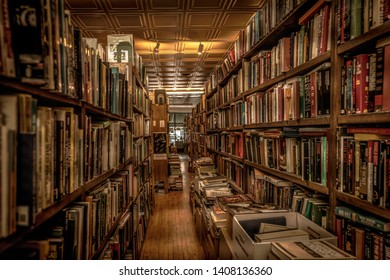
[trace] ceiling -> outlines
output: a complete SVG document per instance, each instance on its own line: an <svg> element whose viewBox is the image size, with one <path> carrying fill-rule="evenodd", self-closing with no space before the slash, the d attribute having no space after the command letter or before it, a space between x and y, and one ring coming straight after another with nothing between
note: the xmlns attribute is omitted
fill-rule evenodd
<svg viewBox="0 0 390 280"><path fill-rule="evenodd" d="M257 10L263 0L65 0L66 6L71 12L73 24L83 29L83 36L97 38L99 42L106 43L108 34L133 34L136 52L141 55L149 77L149 89L165 89L169 91L178 91L185 89L186 92L199 92L203 87L211 71L224 59L227 52L231 48L240 30L244 29L253 13ZM183 98L179 93L174 97L170 97L170 105L180 104L183 109L198 102L198 98L194 97ZM197 52L200 41L204 46L204 52L199 56ZM153 53L157 41L161 43L158 55Z"/></svg>

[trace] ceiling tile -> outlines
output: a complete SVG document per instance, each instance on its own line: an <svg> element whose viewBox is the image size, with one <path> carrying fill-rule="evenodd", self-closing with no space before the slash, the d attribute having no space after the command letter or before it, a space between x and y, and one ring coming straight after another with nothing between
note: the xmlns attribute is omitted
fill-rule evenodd
<svg viewBox="0 0 390 280"><path fill-rule="evenodd" d="M216 38L222 40L228 40L234 42L237 37L239 33L239 30L233 30L229 29L227 30L219 30L218 34Z"/></svg>
<svg viewBox="0 0 390 280"><path fill-rule="evenodd" d="M204 27L210 27L214 26L216 21L218 17L218 13L188 13L188 16L187 27L193 28L193 27L197 28Z"/></svg>
<svg viewBox="0 0 390 280"><path fill-rule="evenodd" d="M190 4L190 8L195 9L209 9L213 8L218 9L222 8L224 2L228 2L230 1L218 0L191 0Z"/></svg>
<svg viewBox="0 0 390 280"><path fill-rule="evenodd" d="M182 1L180 0L163 0L165 1L157 0L149 0L149 2L151 9L169 9L176 10L181 9L182 3Z"/></svg>
<svg viewBox="0 0 390 280"><path fill-rule="evenodd" d="M107 17L105 14L95 13L89 13L87 14L80 14L74 15L79 21L82 24L84 28L89 29L105 29L103 30L113 29L113 27L111 26Z"/></svg>
<svg viewBox="0 0 390 280"><path fill-rule="evenodd" d="M223 28L227 27L232 28L230 27L235 27L239 29L243 27L241 26L246 26L249 20L253 15L255 13L249 12L251 13L227 13L224 19L223 20L222 24L221 24Z"/></svg>
<svg viewBox="0 0 390 280"><path fill-rule="evenodd" d="M143 15L141 14L116 14L111 16L115 19L116 19L117 22L119 27L122 28L130 27L133 28L145 28L145 24L143 19Z"/></svg>
<svg viewBox="0 0 390 280"><path fill-rule="evenodd" d="M140 9L142 5L142 0L106 0L106 2L109 8L114 9Z"/></svg>
<svg viewBox="0 0 390 280"><path fill-rule="evenodd" d="M150 14L151 24L152 22L152 27L159 28L180 28L181 20L181 14L177 13L163 13L165 14L157 13L159 14L153 13L155 14Z"/></svg>
<svg viewBox="0 0 390 280"><path fill-rule="evenodd" d="M68 9L72 9L74 11L78 9L88 10L92 10L101 9L101 8L97 1L93 0L66 0L65 3L65 4Z"/></svg>
<svg viewBox="0 0 390 280"><path fill-rule="evenodd" d="M210 37L212 31L211 31L191 29L185 31L185 38L186 40L195 41L208 41Z"/></svg>
<svg viewBox="0 0 390 280"><path fill-rule="evenodd" d="M263 0L235 0L231 7L234 8L244 9L249 8L256 8L260 7L261 2L265 1Z"/></svg>

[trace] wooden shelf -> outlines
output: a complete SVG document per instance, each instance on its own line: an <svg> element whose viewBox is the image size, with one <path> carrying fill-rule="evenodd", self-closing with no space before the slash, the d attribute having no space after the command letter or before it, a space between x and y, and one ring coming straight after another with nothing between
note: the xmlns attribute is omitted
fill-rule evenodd
<svg viewBox="0 0 390 280"><path fill-rule="evenodd" d="M103 117L105 117L113 120L117 120L129 123L133 121L132 120L112 113L101 108L95 106L86 102L83 102L83 106L88 114L92 114L96 116Z"/></svg>
<svg viewBox="0 0 390 280"><path fill-rule="evenodd" d="M257 169L268 173L281 178L295 183L299 185L320 193L324 194L329 195L329 189L321 184L309 181L302 180L300 176L285 172L262 166L252 162L245 160L244 159L244 164L251 166Z"/></svg>
<svg viewBox="0 0 390 280"><path fill-rule="evenodd" d="M217 84L221 87L225 86L233 75L238 73L238 72L242 67L242 59L239 59L235 66L227 73L227 75Z"/></svg>
<svg viewBox="0 0 390 280"><path fill-rule="evenodd" d="M74 106L81 107L81 101L73 97L57 92L39 88L39 87L28 84L22 84L19 80L5 77L1 76L0 79L0 88L1 86L4 93L4 88L10 89L10 93L27 93L32 95L36 98L48 102L54 102L57 104L68 106Z"/></svg>
<svg viewBox="0 0 390 280"><path fill-rule="evenodd" d="M376 40L384 36L388 36L388 35L390 31L390 21L386 21L385 23L373 29L366 33L362 34L356 38L350 40L343 44L338 46L337 51L338 54L341 55L345 54L349 52L362 51L362 49L370 48L374 48L376 43Z"/></svg>
<svg viewBox="0 0 390 280"><path fill-rule="evenodd" d="M390 209L379 207L370 203L366 201L364 201L352 195L336 191L336 197L337 199L353 206L357 208L359 208L363 210L386 219L390 220Z"/></svg>
<svg viewBox="0 0 390 280"><path fill-rule="evenodd" d="M314 118L309 118L296 120L286 121L276 122L257 124L252 124L244 125L244 129L248 129L267 128L277 128L289 126L292 127L299 126L297 127L304 126L320 126L329 125L330 123L330 116L324 116L320 117Z"/></svg>
<svg viewBox="0 0 390 280"><path fill-rule="evenodd" d="M220 128L219 131L235 131L242 130L243 128L242 124L241 126L238 126L226 128Z"/></svg>
<svg viewBox="0 0 390 280"><path fill-rule="evenodd" d="M213 88L210 92L206 93L206 99L211 97L212 96L217 92L218 86L217 86Z"/></svg>
<svg viewBox="0 0 390 280"><path fill-rule="evenodd" d="M374 112L372 113L359 114L345 115L338 115L337 120L338 118L338 123L343 125L352 124L373 124L386 123L390 123L390 112Z"/></svg>

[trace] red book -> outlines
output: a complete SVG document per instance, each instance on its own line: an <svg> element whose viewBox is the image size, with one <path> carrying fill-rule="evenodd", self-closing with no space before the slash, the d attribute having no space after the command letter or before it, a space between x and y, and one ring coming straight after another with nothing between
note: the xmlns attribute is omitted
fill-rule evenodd
<svg viewBox="0 0 390 280"><path fill-rule="evenodd" d="M322 27L321 34L322 38L321 39L320 54L326 53L328 44L329 25L330 8L329 4L324 7L324 9L322 17Z"/></svg>
<svg viewBox="0 0 390 280"><path fill-rule="evenodd" d="M383 82L382 101L383 102L382 109L384 111L389 111L390 109L390 45L386 45L384 48L384 60L383 67L384 65L383 74Z"/></svg>
<svg viewBox="0 0 390 280"><path fill-rule="evenodd" d="M390 135L390 128L385 128L367 127L369 128L363 127L353 127L351 128L347 128L347 132L350 133L355 133L370 134L389 135Z"/></svg>
<svg viewBox="0 0 390 280"><path fill-rule="evenodd" d="M367 113L368 111L368 65L369 67L368 61L369 59L368 54L361 54L356 56L356 113Z"/></svg>

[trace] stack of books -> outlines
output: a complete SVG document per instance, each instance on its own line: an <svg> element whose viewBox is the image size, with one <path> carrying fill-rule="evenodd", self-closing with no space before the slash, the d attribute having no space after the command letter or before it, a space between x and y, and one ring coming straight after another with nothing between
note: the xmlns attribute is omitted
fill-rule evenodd
<svg viewBox="0 0 390 280"><path fill-rule="evenodd" d="M172 190L182 190L183 186L182 175L180 167L180 159L178 154L171 154L169 160L169 179L168 177L169 188Z"/></svg>

